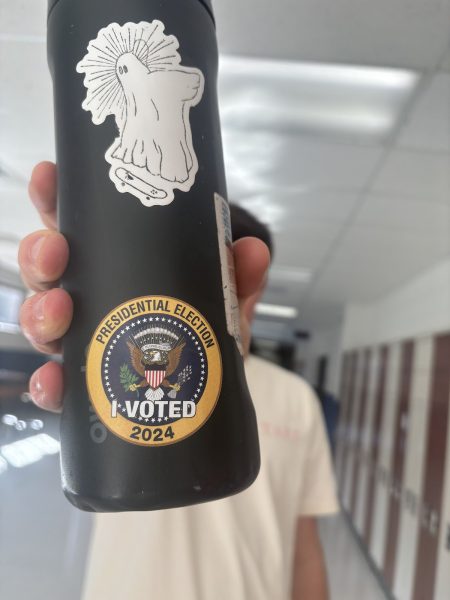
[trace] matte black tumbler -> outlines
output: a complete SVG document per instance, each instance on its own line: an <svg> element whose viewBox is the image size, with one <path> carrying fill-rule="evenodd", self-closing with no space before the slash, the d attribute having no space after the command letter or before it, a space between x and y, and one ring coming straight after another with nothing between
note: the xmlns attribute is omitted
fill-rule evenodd
<svg viewBox="0 0 450 600"><path fill-rule="evenodd" d="M70 244L70 263L62 283L74 300L74 321L64 341L65 394L61 428L62 483L65 495L77 508L93 511L151 510L187 505L225 497L247 488L257 476L260 461L255 413L245 380L239 335L239 321L235 286L216 87L218 52L210 0L50 0L48 27L48 59L54 83L60 228Z"/></svg>

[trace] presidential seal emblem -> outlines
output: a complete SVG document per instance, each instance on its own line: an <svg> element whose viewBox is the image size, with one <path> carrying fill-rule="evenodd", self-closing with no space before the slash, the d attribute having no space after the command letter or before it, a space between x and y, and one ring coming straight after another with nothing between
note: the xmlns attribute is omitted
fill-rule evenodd
<svg viewBox="0 0 450 600"><path fill-rule="evenodd" d="M147 296L134 299L124 303L106 316L95 331L88 349L86 370L88 390L91 402L100 419L112 433L131 443L149 446L165 445L175 443L191 435L205 423L214 409L220 393L222 377L221 357L216 337L211 327L198 311L184 302L168 297Z"/></svg>
<svg viewBox="0 0 450 600"><path fill-rule="evenodd" d="M199 69L181 65L178 39L174 36L164 34L165 25L156 20L151 23L145 22L120 24L114 23L99 31L97 38L89 43L87 55L76 65L77 72L85 74L84 82L87 92L82 108L91 113L93 123L100 126L108 116L113 114L120 134L107 150L105 156L106 160L111 166L109 175L119 192L132 194L146 206L167 205L174 199L174 190L190 191L199 167L193 145L189 110L200 102L204 92L204 76Z"/></svg>

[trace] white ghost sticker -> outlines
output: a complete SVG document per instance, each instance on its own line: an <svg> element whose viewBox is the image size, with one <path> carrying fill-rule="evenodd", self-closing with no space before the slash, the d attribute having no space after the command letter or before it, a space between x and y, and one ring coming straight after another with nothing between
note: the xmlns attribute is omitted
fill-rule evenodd
<svg viewBox="0 0 450 600"><path fill-rule="evenodd" d="M119 192L127 192L138 198L145 206L166 205L173 201L175 188L187 193L191 188L199 168L193 145L190 121L190 109L198 104L202 98L204 90L204 76L199 69L182 66L177 37L164 35L164 25L156 20L151 23L146 22L119 24L113 23L99 32L97 38L89 43L87 55L76 65L77 72L85 74L84 84L87 89L86 97L82 105L83 109L92 113L92 122L97 125L102 124L108 115L114 115L120 133L106 152L105 157L110 166L110 177Z"/></svg>

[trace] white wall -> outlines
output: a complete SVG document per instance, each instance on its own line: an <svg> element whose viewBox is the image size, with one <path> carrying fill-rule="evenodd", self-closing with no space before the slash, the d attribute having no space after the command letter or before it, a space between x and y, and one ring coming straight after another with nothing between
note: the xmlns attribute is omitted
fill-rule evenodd
<svg viewBox="0 0 450 600"><path fill-rule="evenodd" d="M367 305L348 305L345 312L342 339L342 348L346 350L352 348L404 339L412 336L417 337L437 332L442 332L450 329L450 259L446 259L437 265L378 301Z"/></svg>

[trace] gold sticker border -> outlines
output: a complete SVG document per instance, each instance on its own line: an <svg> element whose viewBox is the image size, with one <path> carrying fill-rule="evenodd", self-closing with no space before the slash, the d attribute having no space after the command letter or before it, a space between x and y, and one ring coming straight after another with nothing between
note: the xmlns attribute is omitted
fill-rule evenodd
<svg viewBox="0 0 450 600"><path fill-rule="evenodd" d="M92 336L87 352L86 371L86 379L88 392L91 403L96 413L101 421L109 431L131 444L150 447L159 447L175 444L192 435L205 424L215 409L220 393L222 385L222 361L219 345L215 334L210 324L197 309L185 302L169 296L152 296L148 295L131 299L114 308L104 317ZM141 315L158 314L175 317L186 324L198 336L207 360L208 372L203 394L198 403L195 418L183 418L171 424L141 425L131 422L121 415L111 418L111 404L107 397L102 383L101 372L104 352L109 348L109 341L104 347L96 339L97 335L101 334L100 330L110 318L115 313L135 302L148 300L155 302L161 301L169 303L169 312L161 310L152 310L133 315L121 323L117 328L118 331L129 322ZM175 305L180 305L190 310L194 315L202 320L211 334L214 345L208 348L204 343L201 337L185 317L174 313ZM131 439L132 429L136 426L152 430L151 441ZM171 427L175 435L173 440L157 442L153 441L154 429L162 429L163 440L167 427Z"/></svg>

